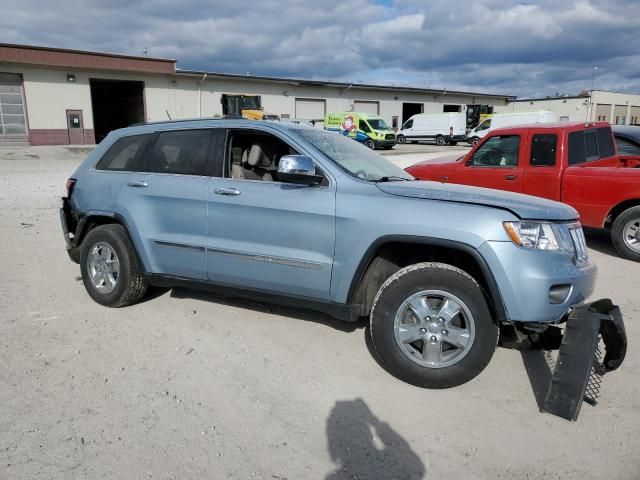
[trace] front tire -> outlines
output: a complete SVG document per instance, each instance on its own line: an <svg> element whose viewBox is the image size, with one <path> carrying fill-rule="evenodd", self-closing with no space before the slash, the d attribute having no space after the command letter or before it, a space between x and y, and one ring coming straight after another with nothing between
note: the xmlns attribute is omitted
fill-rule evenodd
<svg viewBox="0 0 640 480"><path fill-rule="evenodd" d="M398 135L397 139L397 143L400 144L404 144L406 141L406 139L404 135Z"/></svg>
<svg viewBox="0 0 640 480"><path fill-rule="evenodd" d="M480 139L478 137L474 137L471 141L471 146L474 147L480 142Z"/></svg>
<svg viewBox="0 0 640 480"><path fill-rule="evenodd" d="M364 144L365 146L372 150L375 150L375 143L370 139L369 139L364 142Z"/></svg>
<svg viewBox="0 0 640 480"><path fill-rule="evenodd" d="M633 261L640 262L640 205L626 210L617 217L614 222L611 229L611 236L614 247L622 257Z"/></svg>
<svg viewBox="0 0 640 480"><path fill-rule="evenodd" d="M498 328L493 320L480 286L470 275L455 267L440 263L420 263L403 268L390 277L379 290L372 307L370 325L372 342L384 368L391 374L408 383L425 388L449 388L463 384L477 376L488 364L496 348L498 337Z"/></svg>
<svg viewBox="0 0 640 480"><path fill-rule="evenodd" d="M104 306L113 307L120 307L133 304L141 300L146 292L148 283L144 276L140 263L123 226L118 224L110 224L96 227L88 233L82 244L80 255L80 264L82 277L85 288L94 301Z"/></svg>

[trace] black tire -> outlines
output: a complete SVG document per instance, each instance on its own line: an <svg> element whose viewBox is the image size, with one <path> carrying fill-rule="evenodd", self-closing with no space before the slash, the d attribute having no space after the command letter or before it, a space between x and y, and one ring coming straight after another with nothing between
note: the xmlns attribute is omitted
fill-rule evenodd
<svg viewBox="0 0 640 480"><path fill-rule="evenodd" d="M96 227L88 233L82 244L80 256L80 264L82 277L85 288L94 301L104 306L116 308L133 304L141 300L144 296L148 286L148 282L144 276L142 267L125 229L121 224L110 224ZM116 254L119 266L114 290L107 293L99 291L90 277L88 259L91 251L100 244L107 246Z"/></svg>
<svg viewBox="0 0 640 480"><path fill-rule="evenodd" d="M375 144L372 139L367 139L364 143L365 146L372 150L375 150Z"/></svg>
<svg viewBox="0 0 640 480"><path fill-rule="evenodd" d="M475 147L480 141L481 140L477 137L474 137L471 141L472 148L473 147Z"/></svg>
<svg viewBox="0 0 640 480"><path fill-rule="evenodd" d="M404 135L398 135L397 138L397 143L400 144L404 144L406 141L406 139Z"/></svg>
<svg viewBox="0 0 640 480"><path fill-rule="evenodd" d="M438 135L435 140L436 145L441 146L445 145L446 142L445 139L442 135Z"/></svg>
<svg viewBox="0 0 640 480"><path fill-rule="evenodd" d="M449 388L463 384L477 376L488 364L496 348L498 339L498 326L494 322L481 288L473 278L462 270L446 264L438 263L420 263L403 268L390 277L382 286L374 299L370 320L370 331L372 342L382 364L389 373L404 381L419 387L428 388ZM396 314L405 301L413 295L426 290L441 291L454 296L461 301L471 314L475 332L466 352L456 363L436 368L420 365L401 349L397 340L394 325Z"/></svg>
<svg viewBox="0 0 640 480"><path fill-rule="evenodd" d="M449 141L449 145L454 146L456 146L458 142L456 141Z"/></svg>
<svg viewBox="0 0 640 480"><path fill-rule="evenodd" d="M622 257L633 261L640 262L640 206L636 206L628 209L621 213L614 221L611 230L611 236L613 245ZM637 249L635 249L625 241L626 234L625 232L630 226L635 228L635 237L638 243L635 244Z"/></svg>

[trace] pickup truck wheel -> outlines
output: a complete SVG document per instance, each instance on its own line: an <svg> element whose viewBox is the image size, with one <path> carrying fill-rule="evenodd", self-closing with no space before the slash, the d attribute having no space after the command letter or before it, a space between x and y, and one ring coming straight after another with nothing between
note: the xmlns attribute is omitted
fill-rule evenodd
<svg viewBox="0 0 640 480"><path fill-rule="evenodd" d="M445 145L445 139L443 136L439 135L438 135L435 140L436 145L441 146Z"/></svg>
<svg viewBox="0 0 640 480"><path fill-rule="evenodd" d="M611 234L613 244L620 255L625 258L635 261L640 262L640 205L626 210L617 217L612 225Z"/></svg>
<svg viewBox="0 0 640 480"><path fill-rule="evenodd" d="M110 307L120 307L136 303L144 297L148 283L143 274L139 261L123 226L115 224L110 224L97 227L89 232L83 242L80 254L80 264L83 283L89 295L99 304Z"/></svg>
<svg viewBox="0 0 640 480"><path fill-rule="evenodd" d="M370 139L369 139L364 142L364 143L369 149L374 150L375 150L375 143Z"/></svg>
<svg viewBox="0 0 640 480"><path fill-rule="evenodd" d="M406 141L406 139L404 135L398 135L397 139L397 143L400 144L404 144Z"/></svg>
<svg viewBox="0 0 640 480"><path fill-rule="evenodd" d="M494 323L481 288L473 278L458 268L443 263L420 263L403 268L390 277L381 287L373 303L370 324L372 342L383 366L394 376L413 385L428 388L447 388L460 385L476 377L488 364L496 348L498 337L498 326Z"/></svg>

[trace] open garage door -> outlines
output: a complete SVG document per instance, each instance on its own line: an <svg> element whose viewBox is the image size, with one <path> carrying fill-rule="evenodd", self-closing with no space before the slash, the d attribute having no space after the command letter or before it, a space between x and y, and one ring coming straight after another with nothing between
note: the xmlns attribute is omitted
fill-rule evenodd
<svg viewBox="0 0 640 480"><path fill-rule="evenodd" d="M312 120L319 122L323 122L325 117L326 107L325 100L296 98L295 103L295 119Z"/></svg>
<svg viewBox="0 0 640 480"><path fill-rule="evenodd" d="M144 92L144 82L138 81L105 80L101 79L90 79L90 85L95 135L95 140L98 144L111 130L126 127L132 124L144 122L145 118L143 90Z"/></svg>
<svg viewBox="0 0 640 480"><path fill-rule="evenodd" d="M412 115L423 113L424 109L424 103L408 103L404 102L402 106L402 121L403 125Z"/></svg>
<svg viewBox="0 0 640 480"><path fill-rule="evenodd" d="M379 115L379 102L375 101L360 101L356 100L354 103L354 112L364 113L374 115Z"/></svg>

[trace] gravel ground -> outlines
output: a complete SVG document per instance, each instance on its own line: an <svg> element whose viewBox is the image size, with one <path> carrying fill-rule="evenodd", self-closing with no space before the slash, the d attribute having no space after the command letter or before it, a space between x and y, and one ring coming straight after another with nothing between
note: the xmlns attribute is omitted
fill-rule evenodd
<svg viewBox="0 0 640 480"><path fill-rule="evenodd" d="M453 390L427 391L404 384L385 373L369 354L365 325L342 324L318 313L180 290L158 291L140 305L114 310L96 305L84 291L77 267L66 256L57 213L58 199L64 192L64 182L87 151L60 147L35 147L27 149L0 149L0 262L6 267L0 285L0 479L121 479L125 478L298 479L542 478L575 479L640 479L640 381L637 374L639 351L635 338L640 307L636 282L640 266L616 257L604 234L589 232L590 253L600 266L596 297L611 296L622 308L631 342L624 367L605 378L599 406L584 405L578 422L572 423L538 411L539 384L548 376L543 357L499 348L488 368L475 380ZM399 165L410 160L394 156Z"/></svg>

